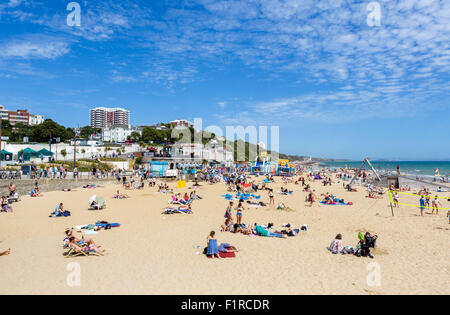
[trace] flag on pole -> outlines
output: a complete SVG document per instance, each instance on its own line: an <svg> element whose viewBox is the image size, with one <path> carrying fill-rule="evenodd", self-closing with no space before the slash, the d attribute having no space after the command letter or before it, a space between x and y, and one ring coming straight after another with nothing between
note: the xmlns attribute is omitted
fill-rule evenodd
<svg viewBox="0 0 450 315"><path fill-rule="evenodd" d="M435 176L440 176L439 173L439 171L437 167L435 171Z"/></svg>

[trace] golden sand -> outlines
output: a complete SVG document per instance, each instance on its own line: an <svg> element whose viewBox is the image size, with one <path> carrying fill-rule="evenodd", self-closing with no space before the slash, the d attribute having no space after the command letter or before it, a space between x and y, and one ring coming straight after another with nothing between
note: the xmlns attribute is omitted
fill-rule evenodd
<svg viewBox="0 0 450 315"><path fill-rule="evenodd" d="M353 206L328 206L316 204L310 208L305 202L306 194L299 185L289 184L288 188L295 191L292 195L284 196L275 194L275 203L283 202L294 211L281 211L274 208L246 208L242 222L266 224L272 222L278 227L287 222L298 227L307 223L309 231L287 239L257 237L218 232L228 202L220 196L226 193L225 184L205 185L196 191L204 199L193 202L193 215L161 215L163 209L171 195L157 193L157 188L146 187L141 191L124 191L120 185L110 185L95 190L81 189L71 192L48 192L41 198L22 197L22 202L13 205L14 213L0 213L0 251L12 248L11 255L0 257L0 294L26 294L31 293L54 294L395 294L450 294L450 226L444 210L437 215L426 214L420 218L418 208L401 207L392 218L387 195L382 199L365 198L365 191L351 193L344 190L340 182L324 188L319 181L311 185L318 195L328 191L341 198L354 202ZM121 223L121 227L90 236L108 252L107 256L64 258L62 244L64 228L93 223L99 220ZM356 246L359 231L380 235L373 259L344 255L333 255L325 249L337 233L342 233L344 245ZM211 230L215 230L218 241L232 244L241 250L234 259L208 259L200 253L206 244L206 238ZM79 263L81 270L81 287L67 285L68 263ZM88 199L93 194L104 197L108 208L103 211L88 211ZM48 218L59 202L64 202L65 209L70 210L73 216L66 218ZM380 269L381 286L374 286L366 281L374 267L369 263L377 263ZM130 199L122 200L112 199L112 195L118 189L130 195ZM279 181L271 186L277 191L283 184ZM268 201L267 192L262 191L262 201ZM448 200L442 200L443 205L448 206Z"/></svg>

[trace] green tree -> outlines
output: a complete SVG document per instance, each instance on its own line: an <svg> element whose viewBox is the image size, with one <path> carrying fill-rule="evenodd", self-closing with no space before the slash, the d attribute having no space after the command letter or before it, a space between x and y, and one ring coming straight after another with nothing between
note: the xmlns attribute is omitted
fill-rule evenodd
<svg viewBox="0 0 450 315"><path fill-rule="evenodd" d="M30 135L30 141L39 142L41 143L50 141L50 134L54 138L60 138L62 143L63 142L71 138L71 134L65 127L58 124L50 119L46 119L42 124L32 127Z"/></svg>
<svg viewBox="0 0 450 315"><path fill-rule="evenodd" d="M84 126L86 127L82 127L80 131L80 137L84 139L89 139L91 135L96 134L102 133L100 128L94 128L90 126Z"/></svg>
<svg viewBox="0 0 450 315"><path fill-rule="evenodd" d="M142 140L146 143L159 143L163 142L165 137L165 133L161 130L159 130L149 127L145 127L142 132Z"/></svg>
<svg viewBox="0 0 450 315"><path fill-rule="evenodd" d="M138 132L134 131L134 133L133 131L129 137L129 140L134 141L139 141L141 139L141 135Z"/></svg>
<svg viewBox="0 0 450 315"><path fill-rule="evenodd" d="M64 161L67 155L67 151L64 149L63 148L60 152L64 159Z"/></svg>

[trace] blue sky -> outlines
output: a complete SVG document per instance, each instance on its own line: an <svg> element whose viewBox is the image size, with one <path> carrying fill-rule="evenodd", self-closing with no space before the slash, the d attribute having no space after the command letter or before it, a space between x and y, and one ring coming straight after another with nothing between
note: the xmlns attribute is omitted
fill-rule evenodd
<svg viewBox="0 0 450 315"><path fill-rule="evenodd" d="M67 126L88 125L88 109L97 106L123 107L130 109L133 125L149 124L180 118L203 118L203 126L252 125L280 126L280 151L286 153L339 158L360 159L365 157L413 160L450 160L449 132L450 102L450 0L379 0L381 11L380 26L369 26L367 22L369 0L181 0L123 1L101 0L78 1L81 8L81 27L68 27L66 7L70 0L0 0L0 103L11 110L26 108L33 113L43 114Z"/></svg>

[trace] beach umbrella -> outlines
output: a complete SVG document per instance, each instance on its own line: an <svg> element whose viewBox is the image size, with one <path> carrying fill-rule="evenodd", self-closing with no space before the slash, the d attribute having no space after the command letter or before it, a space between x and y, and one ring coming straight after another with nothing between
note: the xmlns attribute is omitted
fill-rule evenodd
<svg viewBox="0 0 450 315"><path fill-rule="evenodd" d="M94 196L90 197L89 201L89 205L90 205L95 201L96 201L97 196L96 195L92 195Z"/></svg>

